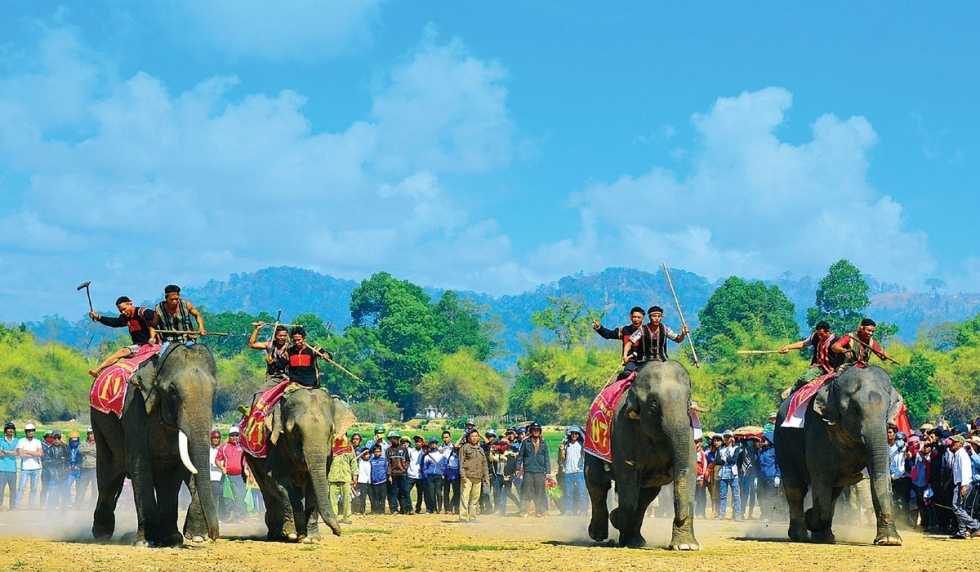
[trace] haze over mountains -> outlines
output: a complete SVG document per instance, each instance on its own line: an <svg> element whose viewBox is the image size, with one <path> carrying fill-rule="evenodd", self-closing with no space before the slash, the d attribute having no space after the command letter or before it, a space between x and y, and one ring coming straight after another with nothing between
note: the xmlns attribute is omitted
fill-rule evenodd
<svg viewBox="0 0 980 572"><path fill-rule="evenodd" d="M521 352L521 335L531 332L530 314L547 307L549 296L568 296L581 301L594 313L605 312L603 323L611 327L626 323L628 310L635 305L647 307L656 303L666 309L666 323L679 327L672 295L662 269L652 273L635 269L609 268L597 274L575 274L518 295L492 296L484 293L461 291L460 296L486 308L488 314L498 316L504 328L500 338L508 355L495 362L500 368L512 365ZM263 311L273 314L281 307L284 321L303 313L314 312L339 332L350 323L350 294L361 282L336 278L308 270L290 267L275 267L250 273L234 274L224 281L212 280L201 286L186 286L183 293L186 298L211 312L242 311L255 315ZM877 320L897 324L900 330L894 339L907 342L915 339L917 333L945 321L961 321L980 312L980 294L912 293L890 284L881 284L866 275L871 291L871 304L867 314ZM47 317L41 321L26 324L41 341L58 341L83 349L97 345L100 339L116 335L118 331L87 323L85 318L73 323L63 318ZM671 269L671 276L687 320L692 329L697 328L699 311L723 280L713 282L685 270ZM804 316L807 308L813 305L819 278L784 276L767 284L776 284L794 304L801 333L806 329ZM435 301L444 290L421 285ZM148 305L155 301L145 300L140 303Z"/></svg>

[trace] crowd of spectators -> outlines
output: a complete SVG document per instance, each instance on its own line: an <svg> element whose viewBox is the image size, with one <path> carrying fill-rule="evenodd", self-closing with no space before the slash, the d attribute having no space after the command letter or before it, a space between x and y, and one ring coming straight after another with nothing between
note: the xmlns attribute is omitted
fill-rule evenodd
<svg viewBox="0 0 980 572"><path fill-rule="evenodd" d="M63 512L71 508L79 509L92 507L97 496L95 480L96 452L94 432L88 427L86 439L82 441L78 432L72 431L65 435L58 429L46 431L41 439L36 437L36 425L28 422L24 427L24 437L16 438L16 425L9 421L4 424L4 433L0 440L0 509L6 497L8 510L25 509L37 509Z"/></svg>

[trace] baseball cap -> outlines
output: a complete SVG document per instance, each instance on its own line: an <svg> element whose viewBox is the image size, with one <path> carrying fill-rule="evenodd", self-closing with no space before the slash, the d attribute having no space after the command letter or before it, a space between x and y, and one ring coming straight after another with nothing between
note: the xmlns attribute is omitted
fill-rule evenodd
<svg viewBox="0 0 980 572"><path fill-rule="evenodd" d="M216 438L214 437L220 438L221 436L221 432L217 430L213 430L212 432L211 430L210 437L212 438Z"/></svg>
<svg viewBox="0 0 980 572"><path fill-rule="evenodd" d="M767 418L773 418L777 417L778 412L776 411L772 411L768 414Z"/></svg>
<svg viewBox="0 0 980 572"><path fill-rule="evenodd" d="M27 423L25 426L25 431L29 431L36 430L36 426L32 423Z"/></svg>
<svg viewBox="0 0 980 572"><path fill-rule="evenodd" d="M733 432L730 430L725 430L722 435L724 437L729 437L733 436Z"/></svg>
<svg viewBox="0 0 980 572"><path fill-rule="evenodd" d="M465 424L468 425L475 425L475 420L472 418L469 419L468 418Z"/></svg>
<svg viewBox="0 0 980 572"><path fill-rule="evenodd" d="M229 430L229 436L232 435L240 435L240 429L236 426L232 426Z"/></svg>
<svg viewBox="0 0 980 572"><path fill-rule="evenodd" d="M898 440L903 440L903 441L907 439L907 437L906 433L900 431L895 434L895 439Z"/></svg>
<svg viewBox="0 0 980 572"><path fill-rule="evenodd" d="M439 439L436 437L434 436L430 438L428 442L431 444L431 443L435 443L437 444L439 443Z"/></svg>
<svg viewBox="0 0 980 572"><path fill-rule="evenodd" d="M966 440L962 434L958 434L956 435L955 435L950 439L951 443L964 443Z"/></svg>
<svg viewBox="0 0 980 572"><path fill-rule="evenodd" d="M60 430L54 430L52 433L52 437L57 438L61 438L62 436L62 434Z"/></svg>
<svg viewBox="0 0 980 572"><path fill-rule="evenodd" d="M487 429L485 434L488 436L496 436L496 432L495 430L491 428L492 429Z"/></svg>

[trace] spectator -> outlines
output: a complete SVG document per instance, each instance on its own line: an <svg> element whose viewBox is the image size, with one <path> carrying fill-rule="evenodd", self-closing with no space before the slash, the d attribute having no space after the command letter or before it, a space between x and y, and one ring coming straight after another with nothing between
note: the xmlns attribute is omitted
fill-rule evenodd
<svg viewBox="0 0 980 572"><path fill-rule="evenodd" d="M357 478L353 492L354 496L352 510L359 515L364 515L366 512L367 500L370 495L371 479L371 449L362 445L362 438L360 434L356 433L351 436L351 441L357 460L358 471Z"/></svg>
<svg viewBox="0 0 980 572"><path fill-rule="evenodd" d="M16 504L16 508L24 508L23 500L24 494L29 483L30 489L27 507L33 508L35 498L38 494L39 479L43 449L41 441L35 438L36 428L33 423L26 423L25 428L25 437L18 440L16 451L21 460L21 471L19 480Z"/></svg>
<svg viewBox="0 0 980 572"><path fill-rule="evenodd" d="M529 436L522 443L518 456L518 462L519 470L524 474L521 492L521 501L526 504L526 512L525 517L531 517L531 503L534 503L537 517L544 517L547 513L548 507L544 487L544 477L550 474L550 459L547 444L542 438L542 428L539 422L532 422L528 428Z"/></svg>
<svg viewBox="0 0 980 572"><path fill-rule="evenodd" d="M388 431L389 447L385 452L388 474L388 486L387 495L391 514L413 514L409 493L407 473L410 462L407 444L401 441L400 433L396 430Z"/></svg>
<svg viewBox="0 0 980 572"><path fill-rule="evenodd" d="M514 477L517 470L517 457L518 451L507 436L497 442L493 447L490 454L490 463L492 467L492 473L495 503L495 511L502 516L506 515L507 497L511 498L519 510L520 502L513 492ZM509 431L506 435L516 438L516 432Z"/></svg>
<svg viewBox="0 0 980 572"><path fill-rule="evenodd" d="M40 490L39 507L43 509L47 506L47 502L51 492L50 478L52 473L50 469L44 466L44 457L53 442L53 431L49 430L45 432L41 441L42 454L41 461L41 470L40 477L41 481Z"/></svg>
<svg viewBox="0 0 980 572"><path fill-rule="evenodd" d="M7 421L4 426L4 435L0 440L0 507L1 509L5 492L8 496L8 506L9 510L17 509L16 500L17 488L16 484L17 468L16 464L17 454L16 450L18 441L15 437L16 428L14 423Z"/></svg>
<svg viewBox="0 0 980 572"><path fill-rule="evenodd" d="M582 430L578 425L574 425L568 429L568 441L560 446L558 463L563 466L565 477L564 495L565 499L565 514L577 515L581 514L588 515L588 505L584 477L584 460L582 442Z"/></svg>
<svg viewBox="0 0 980 572"><path fill-rule="evenodd" d="M926 490L931 496L930 481L932 444L928 441L921 441L912 461L912 467L910 475L914 489L922 530L929 530L936 525L935 512L932 505L926 505Z"/></svg>
<svg viewBox="0 0 980 572"><path fill-rule="evenodd" d="M82 458L74 506L79 509L90 507L95 504L98 494L96 478L97 448L93 429L90 425L87 429L86 439L80 442L79 451Z"/></svg>
<svg viewBox="0 0 980 572"><path fill-rule="evenodd" d="M890 447L890 470L893 498L896 503L895 515L904 514L906 520L912 527L916 525L910 502L910 495L912 487L912 482L908 467L908 460L906 456L906 449L907 435L903 432L895 432L893 443Z"/></svg>
<svg viewBox="0 0 980 572"><path fill-rule="evenodd" d="M727 501L730 492L733 503L732 520L741 521L741 502L739 484L739 469L741 462L740 456L741 450L734 444L734 435L730 429L723 432L724 445L716 451L715 464L719 466L719 471L718 475L720 499L718 519L726 519Z"/></svg>
<svg viewBox="0 0 980 572"><path fill-rule="evenodd" d="M384 514L385 510L385 501L387 496L388 478L388 461L382 453L382 447L380 443L374 442L371 447L371 456L369 460L370 468L370 491L371 509L373 514Z"/></svg>
<svg viewBox="0 0 980 572"><path fill-rule="evenodd" d="M442 492L446 465L446 460L439 450L439 439L433 436L429 441L426 452L422 456L422 473L424 481L424 496L427 514L438 514L442 512L443 500Z"/></svg>
<svg viewBox="0 0 980 572"><path fill-rule="evenodd" d="M948 438L952 434L943 429L937 428L930 432L929 439L933 446L930 476L930 484L933 491L933 504L936 514L936 525L939 532L945 534L954 534L956 530L956 520L951 508L953 503L953 453L949 448Z"/></svg>
<svg viewBox="0 0 980 572"><path fill-rule="evenodd" d="M771 520L782 519L781 503L779 501L779 490L781 475L775 456L775 451L772 441L774 435L768 431L758 443L759 450L757 455L758 469L758 500L760 508L760 518L764 520Z"/></svg>
<svg viewBox="0 0 980 572"><path fill-rule="evenodd" d="M445 479L443 491L444 506L447 514L451 515L458 513L460 500L461 485L459 467L459 453L458 448L454 445L449 431L444 431L442 435L443 443L439 450L446 460L445 475Z"/></svg>
<svg viewBox="0 0 980 572"><path fill-rule="evenodd" d="M709 477L707 457L706 453L701 444L702 439L694 439L696 467L696 476L697 480L695 492L694 507L695 516L702 518L706 518L706 510L707 498L706 494Z"/></svg>
<svg viewBox="0 0 980 572"><path fill-rule="evenodd" d="M954 486L953 511L957 519L958 525L956 533L950 537L954 539L967 539L977 535L980 530L980 523L972 515L965 505L966 500L969 495L973 480L972 462L969 454L964 447L965 439L962 434L957 434L951 438L950 450L954 453L953 468L953 482Z"/></svg>
<svg viewBox="0 0 980 572"><path fill-rule="evenodd" d="M221 498L221 502L225 519L230 522L234 512L234 518L240 523L244 523L247 516L244 499L246 484L244 473L244 452L239 443L240 431L237 426L232 426L229 430L227 441L220 446L216 455L215 462L222 471L223 475L223 490Z"/></svg>
<svg viewBox="0 0 980 572"><path fill-rule="evenodd" d="M343 517L340 524L352 524L350 517L352 513L352 488L356 483L358 472L357 461L352 447L346 435L334 441L333 450L333 455L328 476L330 501L330 505L335 515L340 515L338 501L341 500L343 504Z"/></svg>
<svg viewBox="0 0 980 572"><path fill-rule="evenodd" d="M415 435L413 438L413 447L408 449L409 457L409 464L407 474L409 497L409 502L411 505L411 494L414 489L416 497L414 512L421 513L424 496L424 486L423 488L424 477L421 471L422 458L427 449L423 435Z"/></svg>
<svg viewBox="0 0 980 572"><path fill-rule="evenodd" d="M78 493L80 486L79 482L81 470L80 434L76 431L71 431L68 436L68 479L65 491L65 501L70 509L79 500ZM72 485L75 484L76 488L75 497L72 496Z"/></svg>
<svg viewBox="0 0 980 572"><path fill-rule="evenodd" d="M50 510L59 508L63 511L67 510L68 506L66 485L68 480L68 449L64 442L61 431L56 430L52 432L52 442L43 453L42 460L43 471L48 475L48 482L42 493L42 497L47 497L45 506Z"/></svg>
<svg viewBox="0 0 980 572"><path fill-rule="evenodd" d="M470 431L466 438L466 442L459 450L460 466L460 478L462 485L462 499L459 512L460 522L475 522L479 505L479 501L481 490L481 484L489 487L489 474L486 455L480 445L480 435L475 429Z"/></svg>
<svg viewBox="0 0 980 572"><path fill-rule="evenodd" d="M217 430L212 430L210 434L209 461L209 468L210 484L213 498L220 506L222 497L222 484L223 472L220 467L216 464L216 457L221 444L222 433Z"/></svg>
<svg viewBox="0 0 980 572"><path fill-rule="evenodd" d="M739 468L742 512L740 516L744 519L752 520L757 498L758 458L757 460L759 437L751 436L740 443L740 450L741 462Z"/></svg>

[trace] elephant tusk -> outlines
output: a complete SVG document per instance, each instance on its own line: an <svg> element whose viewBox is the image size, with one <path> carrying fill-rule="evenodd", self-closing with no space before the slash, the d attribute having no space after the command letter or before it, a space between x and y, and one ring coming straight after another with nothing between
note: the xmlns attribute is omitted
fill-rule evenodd
<svg viewBox="0 0 980 572"><path fill-rule="evenodd" d="M188 452L188 438L183 430L179 430L178 434L179 456L184 466L189 470L191 474L196 475L198 472L191 461Z"/></svg>

